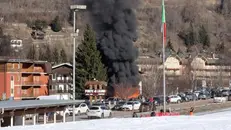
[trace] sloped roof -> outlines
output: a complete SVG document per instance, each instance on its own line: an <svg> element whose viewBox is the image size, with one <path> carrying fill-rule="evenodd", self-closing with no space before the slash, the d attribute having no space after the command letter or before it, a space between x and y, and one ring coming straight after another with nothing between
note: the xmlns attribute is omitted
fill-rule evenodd
<svg viewBox="0 0 231 130"><path fill-rule="evenodd" d="M52 70L53 69L63 66L67 66L72 68L73 67L72 64L68 63L63 63L56 65L52 66Z"/></svg>

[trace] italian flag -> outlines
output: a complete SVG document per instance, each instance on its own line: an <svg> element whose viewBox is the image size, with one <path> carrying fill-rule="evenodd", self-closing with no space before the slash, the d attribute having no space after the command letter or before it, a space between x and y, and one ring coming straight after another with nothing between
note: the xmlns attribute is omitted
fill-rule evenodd
<svg viewBox="0 0 231 130"><path fill-rule="evenodd" d="M163 34L163 44L166 44L166 25L165 12L165 5L164 0L162 0L162 24L161 31Z"/></svg>

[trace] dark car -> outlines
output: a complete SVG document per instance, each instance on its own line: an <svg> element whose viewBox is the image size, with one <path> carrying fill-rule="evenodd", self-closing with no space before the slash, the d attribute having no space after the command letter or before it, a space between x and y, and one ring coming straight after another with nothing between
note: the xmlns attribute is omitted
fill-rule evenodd
<svg viewBox="0 0 231 130"><path fill-rule="evenodd" d="M228 101L231 101L231 93L228 97Z"/></svg>
<svg viewBox="0 0 231 130"><path fill-rule="evenodd" d="M112 110L121 110L121 106L122 106L127 102L124 101L122 101L120 102L113 107Z"/></svg>
<svg viewBox="0 0 231 130"><path fill-rule="evenodd" d="M179 93L178 96L180 96L182 100L182 102L188 102L189 100L184 93Z"/></svg>
<svg viewBox="0 0 231 130"><path fill-rule="evenodd" d="M195 94L191 93L188 93L184 96L190 101L198 100L197 96Z"/></svg>
<svg viewBox="0 0 231 130"><path fill-rule="evenodd" d="M158 97L153 97L153 103L154 101L155 105L159 105L157 106L161 105L161 99Z"/></svg>
<svg viewBox="0 0 231 130"><path fill-rule="evenodd" d="M163 96L159 96L160 102L160 104L164 104L164 97ZM170 98L168 97L166 97L166 103L170 103Z"/></svg>
<svg viewBox="0 0 231 130"><path fill-rule="evenodd" d="M211 98L211 95L207 92L203 92L199 93L198 99L204 99L205 100Z"/></svg>

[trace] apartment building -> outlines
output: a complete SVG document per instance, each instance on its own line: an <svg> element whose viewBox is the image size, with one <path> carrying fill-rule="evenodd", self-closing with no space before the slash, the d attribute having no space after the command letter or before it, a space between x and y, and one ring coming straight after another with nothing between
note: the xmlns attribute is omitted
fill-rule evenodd
<svg viewBox="0 0 231 130"><path fill-rule="evenodd" d="M72 91L73 93L72 86L73 82L72 77L73 68L71 64L69 63L63 63L53 66L52 67L52 74L50 78L50 82L49 93L51 95L57 94L67 96L70 100L72 97Z"/></svg>
<svg viewBox="0 0 231 130"><path fill-rule="evenodd" d="M24 59L16 59L0 58L0 93L1 99L8 99L10 98L16 100L34 99L39 96L44 95L48 95L49 74L51 73L51 64L45 61L36 61Z"/></svg>
<svg viewBox="0 0 231 130"><path fill-rule="evenodd" d="M231 87L230 80L231 82L231 64L230 60L226 59L219 58L213 57L209 57L211 58L200 56L196 56L195 58L194 56L192 63L191 61L192 72L191 70L194 79L196 82L197 85L199 80L199 85L203 86L220 87Z"/></svg>
<svg viewBox="0 0 231 130"><path fill-rule="evenodd" d="M166 58L165 65L166 69L165 73L167 78L167 80L175 80L175 78L180 78L183 76L187 76L192 80L194 85L199 87L203 86L212 87L231 87L231 62L230 60L226 58L227 59L217 57L216 58L214 53L212 56L208 56L206 57L199 55L192 57L183 58L176 55L171 55L167 57ZM140 56L137 61L138 66L139 68L142 73L142 78L153 76L153 74L158 74L162 73L163 67L162 60L160 57L148 56Z"/></svg>

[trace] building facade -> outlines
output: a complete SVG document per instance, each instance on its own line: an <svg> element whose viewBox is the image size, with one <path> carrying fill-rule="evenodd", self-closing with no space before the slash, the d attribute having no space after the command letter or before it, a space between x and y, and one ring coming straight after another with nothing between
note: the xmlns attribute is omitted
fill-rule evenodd
<svg viewBox="0 0 231 130"><path fill-rule="evenodd" d="M220 58L213 56L215 55L206 57L199 55L193 57L181 58L177 55L173 55L166 58L165 65L166 70L165 73L168 81L169 80L173 80L173 82L176 78L178 79L187 76L186 78L190 78L191 82L192 80L195 87L231 87L231 64L230 60ZM163 69L162 60L160 57L142 56L140 56L137 61L138 66L140 70L142 73L142 78L146 78L152 76L153 78L153 74L161 74Z"/></svg>
<svg viewBox="0 0 231 130"><path fill-rule="evenodd" d="M73 68L71 64L69 63L63 63L61 64L57 64L59 65L52 66L52 73L50 77L50 82L49 93L50 95L59 94L66 95L71 99L72 99L72 95L73 91L72 87L73 82L72 77Z"/></svg>
<svg viewBox="0 0 231 130"><path fill-rule="evenodd" d="M231 62L228 60L223 60L219 58L211 57L213 58L207 58L202 56L198 56L192 59L194 60L191 63L192 70L193 80L195 80L195 84L201 86L220 87L231 87L230 85L231 77Z"/></svg>
<svg viewBox="0 0 231 130"><path fill-rule="evenodd" d="M0 59L0 95L2 100L12 98L15 100L34 99L39 96L43 95L47 95L48 93L49 74L51 71L51 64L45 61L36 61L20 59Z"/></svg>

